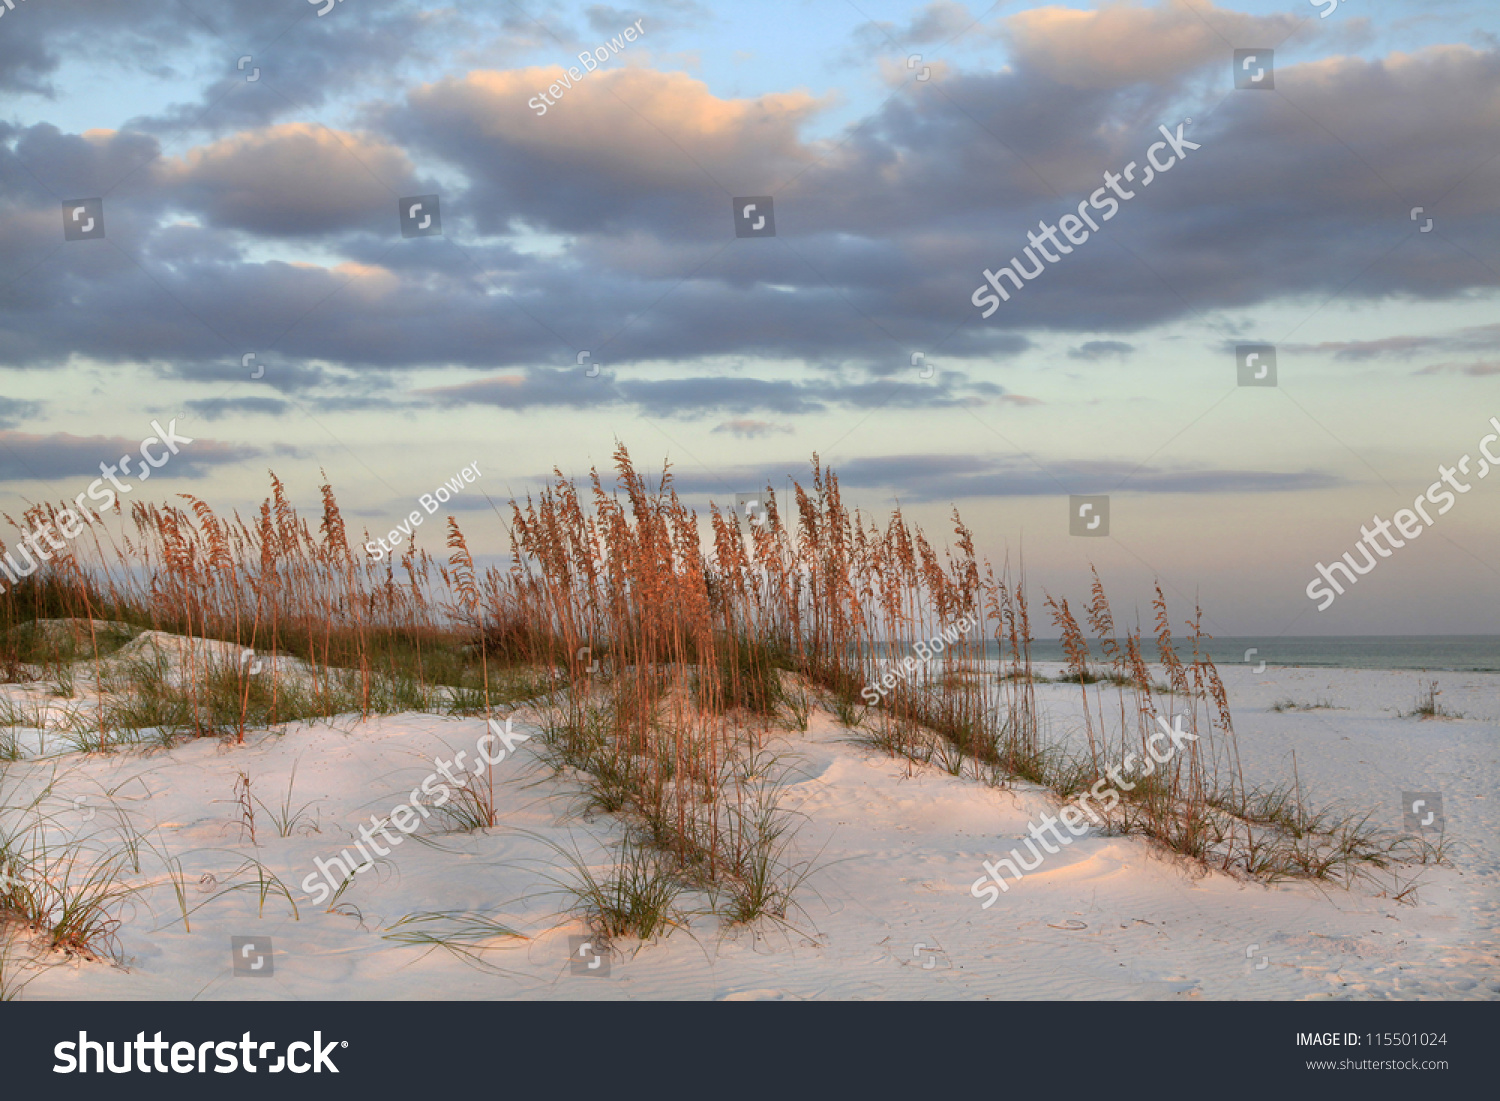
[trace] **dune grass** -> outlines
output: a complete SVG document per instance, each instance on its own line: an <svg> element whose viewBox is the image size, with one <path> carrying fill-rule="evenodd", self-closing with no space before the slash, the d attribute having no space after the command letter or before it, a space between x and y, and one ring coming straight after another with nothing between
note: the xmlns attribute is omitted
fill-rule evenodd
<svg viewBox="0 0 1500 1101"><path fill-rule="evenodd" d="M1321 697L1311 702L1299 701L1288 697L1277 701L1271 705L1270 710L1275 713L1315 711L1320 710L1344 710L1325 697Z"/></svg>
<svg viewBox="0 0 1500 1101"><path fill-rule="evenodd" d="M246 732L299 721L411 711L480 716L527 701L540 717L546 758L577 780L586 812L618 815L627 838L609 875L579 875L579 899L602 933L649 937L671 927L678 893L704 891L723 921L784 920L807 869L779 786L761 768L778 730L807 730L816 701L882 751L994 784L1036 783L1064 799L1095 783L1129 753L1143 753L1159 716L1180 715L1195 739L1122 800L1107 829L1147 836L1180 855L1237 874L1326 878L1396 858L1392 841L1359 815L1314 808L1301 785L1261 792L1247 788L1224 685L1204 645L1201 608L1177 630L1159 586L1149 628L1118 629L1097 573L1077 613L1066 597L1041 594L1067 658L1056 688L1078 691L1080 729L1052 730L1038 709L1031 602L1023 568L995 568L976 554L972 534L954 512L950 546L937 547L897 509L880 523L844 506L837 477L814 459L810 482L781 501L768 486L755 522L713 505L702 518L681 503L667 469L648 482L619 446L612 492L596 470L583 489L560 476L534 498L509 503L510 563L479 570L456 520L448 518L445 561L409 543L398 561L370 562L350 539L330 485L315 523L297 513L278 478L253 516L221 515L190 494L183 505L134 502L122 532L88 517L88 531L52 563L0 593L0 675L52 680L53 702L0 703L0 730L49 726L86 752L207 737L243 742ZM498 824L492 789L475 784L447 810L450 829L485 830ZM72 881L75 895L108 897L109 869ZM274 819L279 832L305 820L289 790ZM904 673L884 695L872 691L895 654ZM145 630L176 635L175 651L146 644ZM52 506L33 506L21 524L52 516ZM1426 717L1444 716L1431 686Z"/></svg>
<svg viewBox="0 0 1500 1101"><path fill-rule="evenodd" d="M1461 719L1467 716L1463 713L1449 709L1439 702L1438 698L1441 694L1438 680L1424 681L1412 708L1401 717L1425 719Z"/></svg>
<svg viewBox="0 0 1500 1101"><path fill-rule="evenodd" d="M527 940L525 936L489 915L468 911L423 911L405 915L394 922L381 933L382 938L406 946L427 949L424 955L437 950L443 950L464 962L487 971L498 971L489 961L485 953L514 947L516 942Z"/></svg>

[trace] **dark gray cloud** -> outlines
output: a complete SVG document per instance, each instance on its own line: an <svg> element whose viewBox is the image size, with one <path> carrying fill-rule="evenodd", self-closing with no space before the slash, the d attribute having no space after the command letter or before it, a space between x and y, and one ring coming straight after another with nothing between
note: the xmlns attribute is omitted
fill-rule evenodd
<svg viewBox="0 0 1500 1101"><path fill-rule="evenodd" d="M834 140L804 136L828 104L803 91L722 100L689 75L628 67L593 74L542 119L525 102L560 69L468 70L391 94L400 74L371 90L357 131L273 115L166 157L158 137L142 132L65 134L48 125L0 128L0 247L25 277L0 287L0 361L11 367L53 366L75 357L152 365L185 378L235 377L244 351L281 357L273 389L367 409L398 398L332 386L336 379L442 367L522 373L440 399L515 407L632 404L657 416L704 410L789 415L836 407L937 406L1004 394L978 383L986 367L1029 348L1028 331L1118 333L1283 299L1458 299L1500 284L1500 114L1494 110L1500 52L1453 45L1375 60L1347 57L1282 66L1273 94L1230 91L1227 38L1275 37L1291 16L1254 17L1203 4L1074 12L1038 8L992 21L1011 53L999 72L952 72L900 93ZM1021 252L1028 232L1071 211L1191 109L1187 138L1202 144L984 322L970 300L982 274ZM194 8L220 36L252 35L297 7L198 3ZM61 244L60 198L104 195L108 240ZM739 356L807 368L810 381L702 378L704 358ZM444 236L401 239L394 197L433 191L442 194ZM729 215L732 195L773 194L778 237L737 240ZM335 68L360 24L345 5L305 25ZM946 34L968 16L955 4L936 4L900 33L915 42ZM382 32L407 27L419 8L393 2L359 8ZM107 48L128 57L166 17L153 13ZM953 374L919 386L905 374L916 351ZM183 46L211 33L176 14L161 42ZM609 373L576 387L565 373L584 351ZM84 57L90 49L77 22L46 49ZM627 366L675 363L688 378L635 377ZM1419 234L1406 212L1425 203L1437 232ZM39 54L12 79L43 79L50 54ZM1098 338L1075 349L1085 359L1127 343ZM420 34L456 35L446 8ZM1351 346L1326 350L1344 359L1393 350ZM401 46L414 55L431 44L415 31Z"/></svg>
<svg viewBox="0 0 1500 1101"><path fill-rule="evenodd" d="M1095 361L1110 357L1124 357L1135 350L1135 346L1127 342L1110 340L1087 341L1079 346L1069 350L1068 354L1070 358L1091 361Z"/></svg>
<svg viewBox="0 0 1500 1101"><path fill-rule="evenodd" d="M347 374L288 362L273 353L247 353L255 357L244 363L243 357L219 363L180 363L159 365L159 372L164 377L219 384L246 381L266 386L284 394L296 394L347 385L356 380ZM264 370L260 377L255 377L256 370Z"/></svg>
<svg viewBox="0 0 1500 1101"><path fill-rule="evenodd" d="M1088 493L1149 494L1237 494L1325 489L1346 484L1339 476L1315 470L1287 471L1140 466L1126 462L1094 461L1040 465L1018 456L917 454L840 460L836 469L844 488L886 491L892 498L911 503L951 501L963 498L1053 496ZM674 480L680 493L707 496L732 505L734 492L752 492L769 485L780 488L788 477L806 482L807 465L786 464L775 466L738 467L678 474Z"/></svg>
<svg viewBox="0 0 1500 1101"><path fill-rule="evenodd" d="M1451 363L1434 364L1414 372L1420 375L1443 374L1456 374L1472 377L1485 377L1495 375L1500 375L1500 361L1485 361L1465 364Z"/></svg>
<svg viewBox="0 0 1500 1101"><path fill-rule="evenodd" d="M140 438L94 436L81 437L65 433L39 435L0 430L0 482L46 480L67 477L99 477L101 463L118 463L120 455L129 455L139 463ZM183 421L178 426L178 435L189 435L193 443L179 445L179 451L163 466L151 472L151 479L204 477L212 468L236 464L262 454L258 448L232 445L191 435L191 431ZM140 480L125 474L126 480Z"/></svg>
<svg viewBox="0 0 1500 1101"><path fill-rule="evenodd" d="M31 48L17 60L13 81L43 86L62 59L90 58L115 66L124 64L156 76L202 82L199 96L130 122L131 128L165 134L198 131L216 132L262 125L326 107L354 85L393 80L433 55L450 56L483 41L494 59L506 57L504 30L515 30L516 14L508 6L491 10L485 5L434 6L419 0L362 0L355 8L341 2L320 16L325 0L201 0L164 4L122 4L109 0L74 0L65 4L29 0L26 24L15 27ZM0 87L12 77L0 54ZM251 58L241 69L239 58Z"/></svg>
<svg viewBox="0 0 1500 1101"><path fill-rule="evenodd" d="M762 438L780 434L793 434L795 430L792 425L750 418L734 418L715 426L711 431L715 434L727 433L742 439Z"/></svg>
<svg viewBox="0 0 1500 1101"><path fill-rule="evenodd" d="M653 37L674 30L700 27L712 21L713 14L710 8L693 0L656 0L656 2L620 8L607 4L594 4L585 9L587 25L594 35L611 37L620 33L623 27L642 21L642 30Z"/></svg>
<svg viewBox="0 0 1500 1101"><path fill-rule="evenodd" d="M507 409L524 409L539 406L562 406L580 409L632 404L651 416L685 416L724 411L743 413L765 412L786 415L822 413L832 408L951 408L979 403L1002 395L1002 387L984 381L957 383L952 376L932 381L776 380L742 377L704 377L673 379L634 379L606 370L591 378L584 367L567 370L534 369L519 375L508 375L416 392L443 406L491 406Z"/></svg>
<svg viewBox="0 0 1500 1101"><path fill-rule="evenodd" d="M12 93L47 93L52 89L48 79L59 65L58 55L48 48L49 44L40 34L15 33L14 20L8 19L0 31L0 89Z"/></svg>
<svg viewBox="0 0 1500 1101"><path fill-rule="evenodd" d="M433 185L418 178L405 154L382 140L313 124L291 123L231 136L197 149L181 160L169 159L154 163L154 180L173 204L201 215L208 226L244 231L262 238L326 237L359 228L375 234L390 226L401 196L427 193Z"/></svg>
<svg viewBox="0 0 1500 1101"><path fill-rule="evenodd" d="M209 421L220 420L227 416L248 414L281 415L293 409L289 402L270 398L250 397L246 398L222 398L191 400L185 403L189 410Z"/></svg>
<svg viewBox="0 0 1500 1101"><path fill-rule="evenodd" d="M1133 160L1137 179L1160 124L1182 121L1173 106L1189 79L1228 83L1228 55L1221 39L1192 12L1165 5L1142 12L1121 8L1085 34L1033 19L1017 37L1015 65L1000 74L955 74L936 87L897 96L837 146L796 139L812 100L783 98L755 101L756 126L735 128L745 105L724 103L680 75L623 72L597 76L569 94L580 110L534 119L517 96L535 76L468 77L425 89L386 121L402 140L461 165L475 184L466 198L484 231L525 224L576 236L594 281L612 265L654 265L666 241L726 233L723 191L772 191L782 247L734 241L735 285L746 279L803 292L832 283L843 300L869 317L965 320L982 274L1022 252L1028 232L1069 212ZM1093 238L1018 293L987 323L962 332L960 351L981 354L995 328L1142 328L1206 309L1240 308L1295 295L1449 297L1500 282L1496 272L1442 238L1417 234L1404 211L1423 194L1443 194L1447 231L1478 255L1500 243L1494 196L1500 168L1473 150L1500 146L1500 123L1489 106L1500 69L1495 52L1453 46L1375 62L1349 59L1284 66L1273 97L1216 88L1183 137L1201 146L1134 195ZM1224 32L1263 35L1289 31L1292 22L1216 12ZM1111 50L1136 66L1103 80L1092 63ZM668 102L698 126L675 121Z"/></svg>
<svg viewBox="0 0 1500 1101"><path fill-rule="evenodd" d="M849 54L850 60L866 57L872 52L887 51L891 49L944 43L969 31L976 38L994 37L994 24L980 22L981 13L972 12L966 5L949 0L932 0L904 25L888 21L874 20L860 25L854 32L854 45Z"/></svg>
<svg viewBox="0 0 1500 1101"><path fill-rule="evenodd" d="M1338 360L1359 361L1388 357L1409 359L1415 356L1437 353L1487 352L1500 349L1500 323L1467 327L1451 333L1394 336L1363 340L1285 345L1288 351L1327 354Z"/></svg>
<svg viewBox="0 0 1500 1101"><path fill-rule="evenodd" d="M0 429L11 428L38 415L43 407L42 403L28 400L0 397Z"/></svg>

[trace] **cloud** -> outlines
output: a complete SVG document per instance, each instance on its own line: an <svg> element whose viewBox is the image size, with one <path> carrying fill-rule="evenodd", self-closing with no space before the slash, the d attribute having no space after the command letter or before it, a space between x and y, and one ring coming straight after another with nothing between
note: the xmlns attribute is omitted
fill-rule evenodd
<svg viewBox="0 0 1500 1101"><path fill-rule="evenodd" d="M112 62L140 55L139 68L204 82L197 97L130 121L132 128L160 134L220 133L268 125L286 116L306 117L364 84L390 85L430 56L444 56L458 62L473 50L495 65L535 45L536 29L510 6L464 5L434 6L418 0L362 0L358 18L343 17L345 4L321 19L300 0L290 4L247 4L240 0L195 0L190 11L179 6L123 10L112 0L77 0L67 6L86 16L65 29L67 53L97 52L97 41L107 33ZM205 53L225 61L205 67L200 62ZM240 70L236 61L253 49L250 61ZM261 68L255 82L246 79Z"/></svg>
<svg viewBox="0 0 1500 1101"><path fill-rule="evenodd" d="M839 484L848 489L885 490L892 498L911 503L945 502L965 498L1060 496L1079 493L1158 494L1242 494L1326 489L1346 484L1338 476L1314 470L1282 471L1189 467L1142 467L1130 462L1095 461L1042 464L1018 456L978 454L971 455L913 454L844 459L838 467ZM743 466L680 474L674 480L680 493L706 495L722 503L727 486L740 487L732 492L804 477L806 466L778 464L770 466Z"/></svg>
<svg viewBox="0 0 1500 1101"><path fill-rule="evenodd" d="M1290 344L1285 347L1292 352L1327 354L1344 361L1362 361L1386 357L1409 359L1415 356L1441 352L1482 352L1500 349L1500 322L1464 328L1450 333L1415 335L1397 335L1366 340L1329 342L1313 344Z"/></svg>
<svg viewBox="0 0 1500 1101"><path fill-rule="evenodd" d="M394 223L397 198L424 190L405 152L377 137L334 130L317 124L293 123L243 132L191 151L182 158L158 162L155 176L180 207L203 215L209 225L247 231L263 238L322 236L358 228L379 231Z"/></svg>
<svg viewBox="0 0 1500 1101"><path fill-rule="evenodd" d="M611 278L674 275L673 292L653 309L677 315L698 292L748 295L774 284L794 293L755 304L756 318L785 316L801 294L829 291L853 310L917 332L937 319L971 320L969 298L982 273L1021 251L1028 230L1065 214L1131 161L1141 164L1173 99L1185 94L1168 66L1147 98L1129 88L1082 86L1058 67L1086 63L1108 44L1115 22L1181 53L1181 66L1228 81L1227 49L1200 16L1256 38L1275 32L1288 17L1251 18L1167 5L1052 16L1027 23L1014 67L997 73L954 73L939 96L895 96L838 142L805 141L800 134L823 108L808 96L725 101L686 76L633 69L594 75L542 119L525 112L521 102L551 71L474 75L425 87L387 121L392 132L462 165L473 185L468 198L483 232L523 224L565 237L567 260L590 273L577 292L593 304L612 300ZM1376 60L1341 58L1280 67L1277 91L1298 108L1230 96L1184 134L1201 146L1131 201L1076 255L1027 286L987 324L964 328L945 352L979 355L1002 328L1139 330L1205 308L1237 308L1302 295L1447 297L1500 283L1495 274L1454 250L1438 251L1389 214L1389 189L1444 193L1452 232L1487 241L1498 233L1486 167L1473 152L1477 125L1491 145L1500 141L1495 51L1442 47ZM725 193L775 195L779 246L751 248L729 240ZM1453 188L1453 164L1478 169Z"/></svg>
<svg viewBox="0 0 1500 1101"><path fill-rule="evenodd" d="M620 33L623 27L634 24L640 20L644 31L654 36L676 30L700 27L714 18L711 9L692 0L653 0L648 9L619 8L606 4L592 4L584 11L589 28L597 36L613 36Z"/></svg>
<svg viewBox="0 0 1500 1101"><path fill-rule="evenodd" d="M534 369L523 374L499 376L413 392L442 406L488 406L516 410L539 406L561 406L579 409L631 405L652 416L683 416L731 410L738 412L768 412L786 415L821 413L833 408L950 408L981 403L1004 393L997 385L985 382L961 382L950 372L936 382L912 382L817 380L810 381L700 377L642 380L605 372L591 378L584 368L558 370Z"/></svg>
<svg viewBox="0 0 1500 1101"><path fill-rule="evenodd" d="M525 104L560 68L479 69L406 87L398 73L337 132L301 119L163 143L151 134L0 125L0 247L27 276L0 293L0 362L27 369L90 360L237 377L242 353L272 347L287 372L272 388L336 397L297 372L328 372L330 380L462 367L483 375L471 400L508 407L630 405L664 415L706 410L775 416L880 405L916 350L960 373L957 382L888 397L897 408L999 398L973 381L1047 331L1122 337L1190 315L1297 300L1455 300L1494 291L1500 275L1472 258L1500 248L1500 163L1483 159L1500 141L1500 52L1448 45L1380 58L1335 57L1278 67L1275 97L1228 90L1227 38L1272 36L1286 16L1242 16L1208 4L1027 10L1000 22L1011 52L998 71L951 71L939 95L895 95L833 136L809 137L837 101L799 90L733 98L681 72L658 72L633 62L588 76L541 118ZM983 322L969 300L983 273L1021 251L1031 230L1060 219L1159 139L1158 125L1191 109L1196 150L1129 201L1092 237ZM58 195L105 195L109 241L60 244ZM440 192L444 237L401 239L392 194ZM704 378L709 357L740 357L808 372L806 383ZM730 197L773 194L778 238L734 238ZM1439 233L1422 235L1392 213L1392 194L1443 196ZM571 367L582 349L615 373L583 392L543 373ZM925 8L908 33L939 34L959 18L957 5ZM1161 70L1144 86L1138 80L1136 46ZM676 380L621 372L640 363L675 370ZM1343 359L1383 352L1355 342L1329 351ZM1116 342L1089 338L1075 359ZM393 20L408 7L372 4Z"/></svg>
<svg viewBox="0 0 1500 1101"><path fill-rule="evenodd" d="M747 418L736 418L722 423L713 428L712 432L717 434L726 432L743 439L763 438L776 434L793 434L795 429L791 425Z"/></svg>
<svg viewBox="0 0 1500 1101"><path fill-rule="evenodd" d="M1105 1L1092 11L1051 6L1034 8L1007 17L1003 25L1018 68L1065 86L1083 89L1115 89L1137 84L1165 87L1205 66L1224 62L1226 41L1245 46L1280 42L1307 23L1304 17L1290 13L1267 16L1255 16L1216 7L1211 3L1165 4L1153 7Z"/></svg>
<svg viewBox="0 0 1500 1101"><path fill-rule="evenodd" d="M220 420L227 416L238 414L282 415L292 409L290 403L278 399L254 397L247 398L223 398L192 400L186 401L186 408L210 421Z"/></svg>
<svg viewBox="0 0 1500 1101"><path fill-rule="evenodd" d="M1111 340L1097 340L1086 342L1068 351L1069 358L1091 361L1095 361L1113 356L1123 358L1135 350L1135 346L1126 342Z"/></svg>
<svg viewBox="0 0 1500 1101"><path fill-rule="evenodd" d="M247 366L237 358L225 363L175 363L158 365L159 372L163 377L222 384L234 381L254 381L283 393L294 394L325 388L347 387L358 381L356 377L342 372L334 372L318 367L286 362L284 358L269 354L256 353L255 357ZM257 380L253 376L256 368L264 368L264 375Z"/></svg>
<svg viewBox="0 0 1500 1101"><path fill-rule="evenodd" d="M977 35L993 35L993 30L972 13L966 5L948 0L933 0L920 9L904 27L888 21L871 21L860 25L853 34L858 51L851 52L851 59L867 56L868 52L891 48L945 43L971 30Z"/></svg>
<svg viewBox="0 0 1500 1101"><path fill-rule="evenodd" d="M39 435L0 430L0 482L46 480L78 476L99 477L102 463L118 463L121 455L137 456L141 443L140 439L101 436L81 437L65 433ZM260 449L193 437L193 443L185 445L162 467L152 472L152 479L172 477L202 478L214 467L235 464L260 454ZM126 474L125 479L138 483L139 477Z"/></svg>
<svg viewBox="0 0 1500 1101"><path fill-rule="evenodd" d="M1500 375L1500 361L1485 361L1465 364L1453 363L1436 364L1418 370L1415 374L1426 375L1446 373L1463 375L1470 377L1485 377L1493 375Z"/></svg>
<svg viewBox="0 0 1500 1101"><path fill-rule="evenodd" d="M16 425L37 416L43 408L43 403L28 400L0 397L0 429L12 428Z"/></svg>
<svg viewBox="0 0 1500 1101"><path fill-rule="evenodd" d="M710 224L720 240L729 232L729 195L764 193L810 164L814 153L798 140L798 128L827 104L805 92L772 93L749 99L720 99L690 75L631 68L597 71L576 84L543 119L527 101L568 76L563 66L472 73L414 88L405 107L386 112L386 127L410 147L440 156L463 169L472 185L466 200L480 233L501 233L525 225L560 233L611 232L649 226L658 238L700 237ZM704 183L734 181L736 190L727 194Z"/></svg>

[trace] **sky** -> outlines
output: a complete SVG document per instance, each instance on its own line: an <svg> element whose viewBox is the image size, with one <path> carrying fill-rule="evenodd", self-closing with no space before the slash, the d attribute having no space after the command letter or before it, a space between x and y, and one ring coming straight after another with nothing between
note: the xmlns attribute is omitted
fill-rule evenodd
<svg viewBox="0 0 1500 1101"><path fill-rule="evenodd" d="M0 513L73 497L174 417L185 443L129 499L190 493L223 510L255 508L273 470L311 515L326 471L352 532L385 533L470 462L481 476L447 505L487 561L501 561L509 542L491 505L608 464L619 442L646 471L669 465L680 493L698 509L807 476L814 455L839 474L846 501L882 525L895 507L943 542L956 507L987 557L1021 563L1036 589L1082 596L1094 565L1124 619L1161 583L1182 620L1198 600L1213 635L1500 634L1500 475L1479 480L1480 448L1500 410L1500 12L1493 4L1356 0L973 5L832 0L743 3L560 4L389 0L15 0L0 25ZM1329 601L1308 589L1379 520L1416 524L1416 497L1430 513L1416 537L1372 538L1374 566ZM433 523L419 545L443 550Z"/></svg>

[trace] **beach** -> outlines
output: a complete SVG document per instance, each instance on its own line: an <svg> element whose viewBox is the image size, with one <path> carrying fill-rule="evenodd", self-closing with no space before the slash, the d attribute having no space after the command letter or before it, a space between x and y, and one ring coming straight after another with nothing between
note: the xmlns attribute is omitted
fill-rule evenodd
<svg viewBox="0 0 1500 1101"><path fill-rule="evenodd" d="M1441 675L1441 704L1464 718L1404 718L1430 676L1409 671L1231 666L1224 669L1245 775L1253 782L1295 781L1320 804L1330 799L1401 831L1403 792L1441 793L1446 863L1392 867L1353 882L1265 882L1208 868L1138 836L1108 836L1089 829L983 909L969 889L983 865L1018 844L1029 823L1060 804L1055 795L1019 781L1001 789L872 749L824 709L814 709L806 732L780 731L772 739L795 832L791 851L807 872L787 919L730 927L685 899L677 928L650 942L619 940L592 971L571 958L587 925L566 912L564 852L602 870L623 829L613 816L582 812L579 784L542 766L535 737L518 742L493 769L500 824L479 832L438 834L392 849L327 907L317 906L300 885L316 864L355 844L359 824L388 813L443 755L473 744L486 730L483 720L411 713L288 725L281 733L250 732L241 747L201 738L169 749L80 754L18 730L26 755L5 771L7 805L51 787L43 802L57 829L107 845L132 834L144 839L137 891L119 907L118 962L55 957L26 984L26 1000L85 999L1128 999L1494 999L1500 996L1500 794L1500 675L1470 672ZM472 952L402 941L411 929L452 930L438 914L480 913L520 935L463 942ZM313 808L284 838L262 810L252 846L233 794L241 773L267 807L281 804L296 769L289 803ZM1077 684L1038 684L1044 726L1058 736L1081 727ZM269 974L235 974L232 937L268 938ZM290 889L261 895L252 860ZM513 713L515 731L537 733L524 706ZM12 701L40 694L35 687L4 685ZM1271 709L1282 702L1331 705L1315 710ZM190 911L186 928L169 861Z"/></svg>

